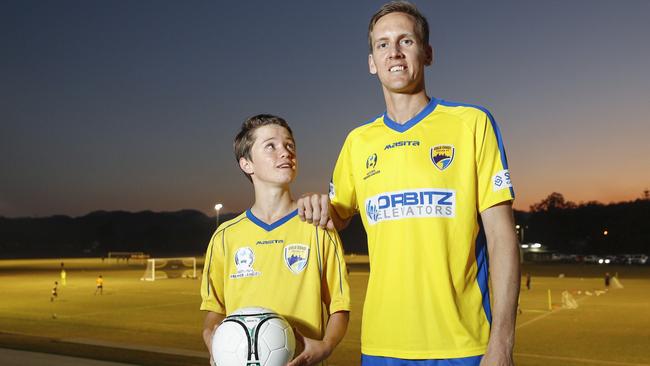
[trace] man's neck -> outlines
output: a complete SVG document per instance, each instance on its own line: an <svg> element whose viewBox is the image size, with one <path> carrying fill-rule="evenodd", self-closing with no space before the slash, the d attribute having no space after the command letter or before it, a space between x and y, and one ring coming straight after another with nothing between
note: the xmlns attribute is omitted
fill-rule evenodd
<svg viewBox="0 0 650 366"><path fill-rule="evenodd" d="M292 200L291 194L288 188L276 188L256 189L255 196L255 202L251 208L251 212L259 219L267 224L271 224L285 216L297 208L296 202Z"/></svg>
<svg viewBox="0 0 650 366"><path fill-rule="evenodd" d="M431 99L426 95L426 91L424 90L414 94L408 94L394 93L384 90L384 93L388 117L396 123L403 124L411 119L424 109Z"/></svg>

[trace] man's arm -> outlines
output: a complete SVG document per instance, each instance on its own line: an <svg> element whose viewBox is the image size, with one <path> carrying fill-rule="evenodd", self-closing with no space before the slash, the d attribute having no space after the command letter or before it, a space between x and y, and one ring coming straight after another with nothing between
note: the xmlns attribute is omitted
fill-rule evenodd
<svg viewBox="0 0 650 366"><path fill-rule="evenodd" d="M489 208L480 213L486 235L489 259L490 276L493 298L492 320L490 336L487 351L480 365L499 366L509 366L514 365L512 356L514 344L514 337L517 303L520 286L519 247L514 227L514 221L511 203L507 202Z"/></svg>
<svg viewBox="0 0 650 366"><path fill-rule="evenodd" d="M321 361L327 359L343 338L346 332L349 319L349 311L340 311L331 315L328 322L323 340L316 340L305 337L296 331L296 337L304 343L304 348L303 352L294 358L287 366L308 366L316 364Z"/></svg>
<svg viewBox="0 0 650 366"><path fill-rule="evenodd" d="M210 353L212 359L211 349L212 339L214 332L215 328L227 317L223 314L217 313L210 311L208 311L204 320L204 326L202 334L204 342Z"/></svg>
<svg viewBox="0 0 650 366"><path fill-rule="evenodd" d="M311 223L322 228L326 228L332 230L336 229L338 231L342 230L347 227L351 219L341 219L336 211L331 207L328 195L315 193L307 193L297 200L298 214L301 220Z"/></svg>

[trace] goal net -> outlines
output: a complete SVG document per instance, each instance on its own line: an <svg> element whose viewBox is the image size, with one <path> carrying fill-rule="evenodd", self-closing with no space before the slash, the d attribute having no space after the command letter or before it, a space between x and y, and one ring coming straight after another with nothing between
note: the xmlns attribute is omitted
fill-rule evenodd
<svg viewBox="0 0 650 366"><path fill-rule="evenodd" d="M151 258L147 260L147 266L141 280L152 281L170 278L197 278L196 271L196 257L184 257L182 258Z"/></svg>
<svg viewBox="0 0 650 366"><path fill-rule="evenodd" d="M618 279L616 276L611 279L611 287L615 289L620 289L624 288L624 287Z"/></svg>
<svg viewBox="0 0 650 366"><path fill-rule="evenodd" d="M570 309L574 309L578 308L578 304L574 297L566 290L562 292L562 308Z"/></svg>

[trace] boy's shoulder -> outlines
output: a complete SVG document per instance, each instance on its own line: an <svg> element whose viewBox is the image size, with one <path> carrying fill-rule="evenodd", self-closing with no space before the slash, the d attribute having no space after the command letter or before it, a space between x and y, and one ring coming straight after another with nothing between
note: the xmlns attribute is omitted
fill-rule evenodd
<svg viewBox="0 0 650 366"><path fill-rule="evenodd" d="M217 234L224 231L224 230L237 226L237 224L240 224L245 222L248 221L247 218L246 211L243 212L230 220L225 221L219 225L215 233Z"/></svg>

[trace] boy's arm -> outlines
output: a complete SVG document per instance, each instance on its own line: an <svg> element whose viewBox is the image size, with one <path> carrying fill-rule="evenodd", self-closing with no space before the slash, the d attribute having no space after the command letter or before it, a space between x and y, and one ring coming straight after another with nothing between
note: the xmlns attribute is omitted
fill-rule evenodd
<svg viewBox="0 0 650 366"><path fill-rule="evenodd" d="M212 350L211 349L212 339L215 330L218 326L225 318L225 314L216 313L211 311L208 311L204 320L204 325L203 332L202 336L207 348L211 355Z"/></svg>
<svg viewBox="0 0 650 366"><path fill-rule="evenodd" d="M349 311L340 311L331 315L328 322L323 340L318 340L305 337L295 329L296 336L298 340L303 342L304 346L303 352L294 358L287 366L307 366L316 364L323 360L327 359L343 338L346 332L349 319Z"/></svg>

